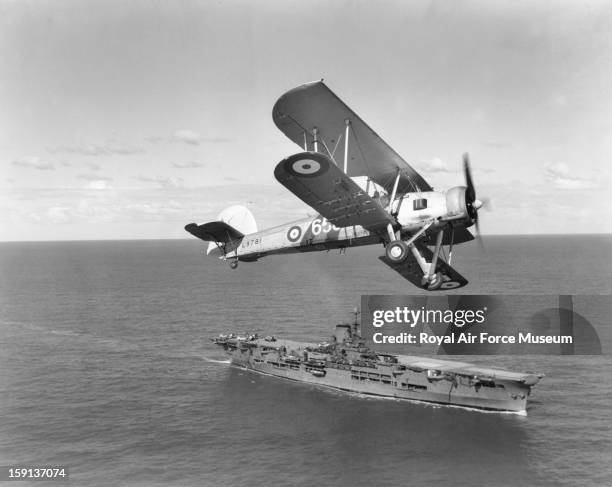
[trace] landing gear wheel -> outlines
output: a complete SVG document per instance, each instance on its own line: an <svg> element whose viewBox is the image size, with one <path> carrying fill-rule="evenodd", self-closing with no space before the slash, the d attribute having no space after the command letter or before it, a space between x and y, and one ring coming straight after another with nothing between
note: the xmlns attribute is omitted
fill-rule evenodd
<svg viewBox="0 0 612 487"><path fill-rule="evenodd" d="M423 277L422 284L424 288L430 291L438 290L443 283L443 279L442 274L441 272L438 272L434 274L429 282L426 279L426 277Z"/></svg>
<svg viewBox="0 0 612 487"><path fill-rule="evenodd" d="M238 266L238 260L231 260L229 263L230 268L232 269L236 269Z"/></svg>
<svg viewBox="0 0 612 487"><path fill-rule="evenodd" d="M408 255L408 248L404 241L396 240L389 243L386 247L386 256L391 262L396 263L400 263L404 261Z"/></svg>

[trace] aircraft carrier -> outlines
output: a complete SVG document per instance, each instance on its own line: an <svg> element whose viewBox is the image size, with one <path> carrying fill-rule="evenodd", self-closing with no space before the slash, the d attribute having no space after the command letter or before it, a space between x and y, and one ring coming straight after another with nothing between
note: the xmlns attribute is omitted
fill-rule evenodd
<svg viewBox="0 0 612 487"><path fill-rule="evenodd" d="M515 372L494 368L485 368L468 363L413 356L379 353L367 347L359 332L359 324L338 324L330 342L316 344L279 339L273 336L261 337L255 334L241 336L233 333L213 338L213 342L221 347L229 354L232 364L254 371L270 375L356 393L485 410L526 414L528 398L532 387L542 378L541 374Z"/></svg>

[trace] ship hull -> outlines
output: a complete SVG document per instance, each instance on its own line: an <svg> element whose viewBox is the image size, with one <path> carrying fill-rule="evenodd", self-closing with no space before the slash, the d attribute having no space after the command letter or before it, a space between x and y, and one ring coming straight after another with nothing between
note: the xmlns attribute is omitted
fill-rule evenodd
<svg viewBox="0 0 612 487"><path fill-rule="evenodd" d="M475 386L471 380L460 377L429 378L426 371L403 370L400 374L393 366L359 367L326 363L325 368L309 366L305 363L287 363L274 357L269 360L250 349L244 350L236 349L229 351L232 364L259 373L305 383L354 393L444 405L450 405L483 410L526 414L527 400L530 388L513 382L496 381L494 388L487 385Z"/></svg>

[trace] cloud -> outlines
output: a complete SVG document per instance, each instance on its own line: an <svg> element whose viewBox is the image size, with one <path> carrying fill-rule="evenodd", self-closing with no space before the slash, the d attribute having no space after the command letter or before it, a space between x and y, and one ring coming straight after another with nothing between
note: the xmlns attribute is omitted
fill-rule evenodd
<svg viewBox="0 0 612 487"><path fill-rule="evenodd" d="M154 222L160 225L152 236L159 238L174 236L191 238L182 230L185 224L192 221L201 222L213 220L223 208L231 205L248 203L262 229L304 216L312 210L280 185L230 185L190 188L186 187L179 190L161 190L157 186L163 183L163 178L145 178L154 183L146 187L115 188L106 191L102 181L92 181L89 186L78 188L8 188L0 194L0 222L15 222L28 231L28 239L53 239L82 238L84 234L89 238L139 238L142 222ZM205 190L207 198L201 197ZM41 227L46 229L41 233Z"/></svg>
<svg viewBox="0 0 612 487"><path fill-rule="evenodd" d="M54 170L55 168L51 162L45 161L38 157L34 156L24 157L13 161L13 165L40 170Z"/></svg>
<svg viewBox="0 0 612 487"><path fill-rule="evenodd" d="M484 146L489 148L498 149L506 149L514 147L512 142L490 140L492 141L487 141L480 143Z"/></svg>
<svg viewBox="0 0 612 487"><path fill-rule="evenodd" d="M78 174L77 177L84 180L89 181L105 181L109 182L113 180L113 178L108 176L105 176L97 174Z"/></svg>
<svg viewBox="0 0 612 487"><path fill-rule="evenodd" d="M182 129L176 131L172 136L173 139L192 145L198 145L202 142L202 137L197 133L191 130L187 129Z"/></svg>
<svg viewBox="0 0 612 487"><path fill-rule="evenodd" d="M555 186L560 189L569 190L587 189L596 187L595 183L591 181L582 179L568 179L558 178L555 182Z"/></svg>
<svg viewBox="0 0 612 487"><path fill-rule="evenodd" d="M72 217L72 213L70 207L57 206L53 206L48 209L46 213L46 217L48 221L52 223L59 224L66 223L70 221Z"/></svg>
<svg viewBox="0 0 612 487"><path fill-rule="evenodd" d="M574 190L594 188L598 186L593 181L586 178L581 178L571 175L567 164L560 162L546 164L544 168L546 180L552 183L556 188L566 190Z"/></svg>
<svg viewBox="0 0 612 487"><path fill-rule="evenodd" d="M66 154L92 156L128 155L140 154L146 152L143 148L127 144L119 141L110 140L102 144L93 144L95 143L71 146L60 146L52 148L47 148L47 151L52 154Z"/></svg>
<svg viewBox="0 0 612 487"><path fill-rule="evenodd" d="M178 162L172 163L172 166L179 169L198 168L204 167L203 163L196 162L194 161L189 161L191 162L186 162L182 163Z"/></svg>
<svg viewBox="0 0 612 487"><path fill-rule="evenodd" d="M97 174L80 174L76 176L83 180L88 181L87 188L94 190L104 190L108 188L108 183L114 180L112 177L105 176Z"/></svg>
<svg viewBox="0 0 612 487"><path fill-rule="evenodd" d="M166 137L151 135L153 136L149 136L145 137L145 140L150 143L153 144L154 144L165 141L168 139Z"/></svg>
<svg viewBox="0 0 612 487"><path fill-rule="evenodd" d="M88 189L97 190L104 190L108 188L108 181L104 180L93 180L88 183L87 187Z"/></svg>
<svg viewBox="0 0 612 487"><path fill-rule="evenodd" d="M176 188L183 187L184 183L183 178L177 177L164 177L160 176L152 177L140 175L134 179L147 183L156 183L162 188L168 189L169 188Z"/></svg>
<svg viewBox="0 0 612 487"><path fill-rule="evenodd" d="M192 145L199 145L202 143L209 143L214 144L231 142L232 139L224 137L205 137L195 131L188 129L181 129L176 131L170 136L165 136L153 135L145 137L145 141L151 144L157 144L165 142L167 143L180 142Z"/></svg>
<svg viewBox="0 0 612 487"><path fill-rule="evenodd" d="M74 163L66 161L61 161L59 164L64 167L79 167L86 168L93 171L99 171L101 168L101 166L95 163L91 162L80 162Z"/></svg>
<svg viewBox="0 0 612 487"><path fill-rule="evenodd" d="M83 164L91 170L96 171L100 170L100 166L97 164L89 162L86 162Z"/></svg>
<svg viewBox="0 0 612 487"><path fill-rule="evenodd" d="M558 162L556 163L550 163L545 165L545 171L548 179L553 179L558 177L572 179L569 175L569 167L564 163Z"/></svg>
<svg viewBox="0 0 612 487"><path fill-rule="evenodd" d="M422 171L432 173L446 172L450 172L445 162L438 158L434 158L426 161L420 161L419 167Z"/></svg>

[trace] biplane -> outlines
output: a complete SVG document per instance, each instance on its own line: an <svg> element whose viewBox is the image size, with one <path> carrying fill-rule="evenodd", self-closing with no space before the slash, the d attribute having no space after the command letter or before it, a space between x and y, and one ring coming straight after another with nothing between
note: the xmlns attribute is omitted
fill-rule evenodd
<svg viewBox="0 0 612 487"><path fill-rule="evenodd" d="M223 210L215 221L202 224L189 223L185 228L191 234L209 243L207 254L220 256L234 270L240 261L251 262L272 254L318 251L376 244L382 244L386 250L379 259L412 283L431 291L456 288L467 285L468 281L451 266L453 245L475 240L467 228L475 225L478 234L478 210L483 204L477 199L467 154L462 157L466 186L457 186L445 191L436 191L335 94L321 80L299 86L282 95L274 105L272 115L277 128L304 150L279 162L274 171L275 178L290 191L316 211L317 215L259 231L251 212L243 206L233 206Z"/></svg>

